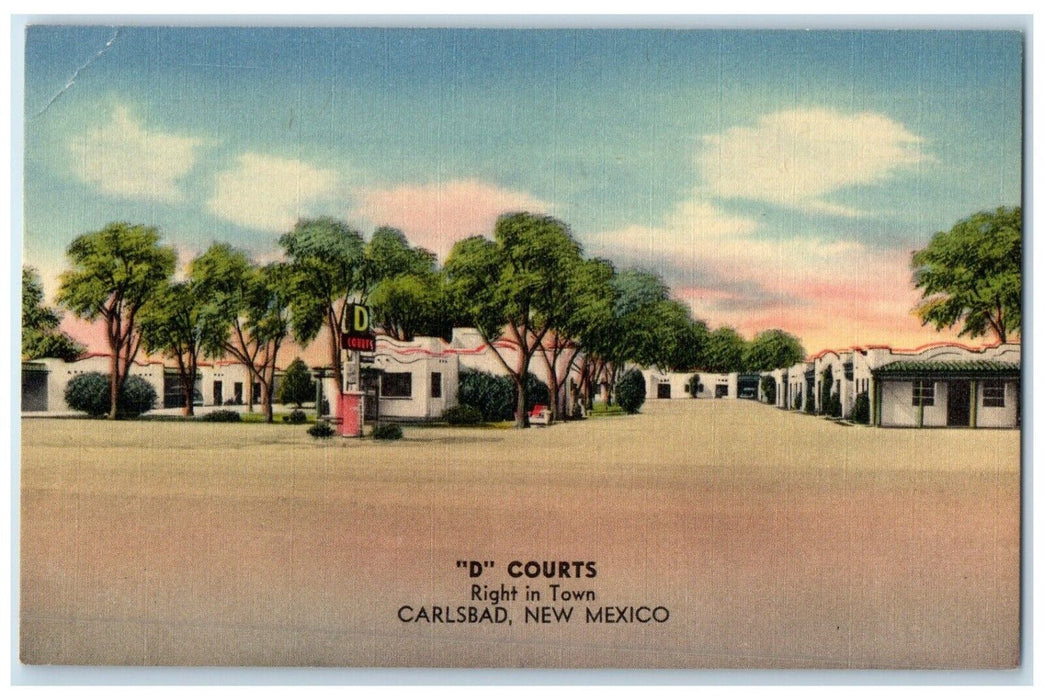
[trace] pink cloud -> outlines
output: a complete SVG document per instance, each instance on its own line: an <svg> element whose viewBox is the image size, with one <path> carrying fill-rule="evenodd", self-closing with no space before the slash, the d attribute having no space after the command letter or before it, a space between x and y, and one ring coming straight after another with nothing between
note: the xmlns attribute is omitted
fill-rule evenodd
<svg viewBox="0 0 1044 700"><path fill-rule="evenodd" d="M958 330L939 333L931 327L923 327L912 311L921 296L912 285L907 253L900 251L883 251L855 243L828 243L807 239L792 239L784 243L741 237L702 252L701 259L722 278L741 287L752 285L762 291L762 298L744 303L745 293L703 285L676 289L677 296L691 305L695 315L713 326L731 325L748 338L765 329L780 328L799 336L809 352L861 344L884 344L914 346L935 341L956 339Z"/></svg>
<svg viewBox="0 0 1044 700"><path fill-rule="evenodd" d="M530 195L505 189L475 180L453 180L420 185L406 184L386 189L370 190L361 197L358 213L378 225L389 225L402 229L413 244L432 250L444 260L455 241L477 234L491 235L497 218L502 213L513 211L547 212L549 205Z"/></svg>

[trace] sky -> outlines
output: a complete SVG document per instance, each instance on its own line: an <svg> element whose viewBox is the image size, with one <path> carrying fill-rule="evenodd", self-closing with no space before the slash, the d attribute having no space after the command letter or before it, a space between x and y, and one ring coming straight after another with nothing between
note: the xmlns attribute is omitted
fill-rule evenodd
<svg viewBox="0 0 1044 700"><path fill-rule="evenodd" d="M911 283L910 254L958 221L980 210L1022 205L1022 34L1006 31L449 29L30 26L25 41L24 262L39 269L52 300L69 242L114 220L156 225L184 265L215 241L232 243L262 262L280 258L278 238L302 216L331 215L368 234L381 225L395 226L444 259L454 241L475 234L491 235L498 214L521 210L551 214L568 224L588 255L659 272L678 297L713 328L730 325L746 337L777 327L799 336L808 351L872 344L912 347L957 336L922 326L911 310L921 296ZM67 315L64 327L99 351L101 338Z"/></svg>

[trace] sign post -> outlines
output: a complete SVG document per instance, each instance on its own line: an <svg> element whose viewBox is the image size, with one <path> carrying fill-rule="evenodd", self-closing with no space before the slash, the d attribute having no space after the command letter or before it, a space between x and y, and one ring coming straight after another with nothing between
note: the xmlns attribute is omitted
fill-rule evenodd
<svg viewBox="0 0 1044 700"><path fill-rule="evenodd" d="M349 304L343 316L341 335L342 361L342 374L344 378L338 410L340 420L341 436L361 438L365 413L365 396L361 386L361 352L372 353L376 351L376 337L372 331L370 308L360 304Z"/></svg>

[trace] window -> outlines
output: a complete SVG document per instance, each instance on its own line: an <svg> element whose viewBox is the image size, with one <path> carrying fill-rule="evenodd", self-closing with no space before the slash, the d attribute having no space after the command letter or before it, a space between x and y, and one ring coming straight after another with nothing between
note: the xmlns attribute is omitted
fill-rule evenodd
<svg viewBox="0 0 1044 700"><path fill-rule="evenodd" d="M386 373L381 376L381 396L389 398L410 398L412 395L412 373L404 372L406 373Z"/></svg>
<svg viewBox="0 0 1044 700"><path fill-rule="evenodd" d="M441 372L431 372L431 398L442 398L442 389Z"/></svg>
<svg viewBox="0 0 1044 700"><path fill-rule="evenodd" d="M923 379L918 379L913 382L912 404L916 406L934 406L934 381Z"/></svg>
<svg viewBox="0 0 1044 700"><path fill-rule="evenodd" d="M1004 385L1003 381L991 380L983 382L983 407L998 407L1003 408L1005 404Z"/></svg>

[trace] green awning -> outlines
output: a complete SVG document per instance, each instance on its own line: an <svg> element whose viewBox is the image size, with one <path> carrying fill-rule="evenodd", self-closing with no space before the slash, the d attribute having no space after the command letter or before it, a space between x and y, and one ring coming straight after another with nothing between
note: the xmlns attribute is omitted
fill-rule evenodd
<svg viewBox="0 0 1044 700"><path fill-rule="evenodd" d="M1020 374L1020 363L989 360L924 360L920 361L898 360L871 370L872 376L884 378L929 377L989 378L1004 377L1018 378Z"/></svg>

